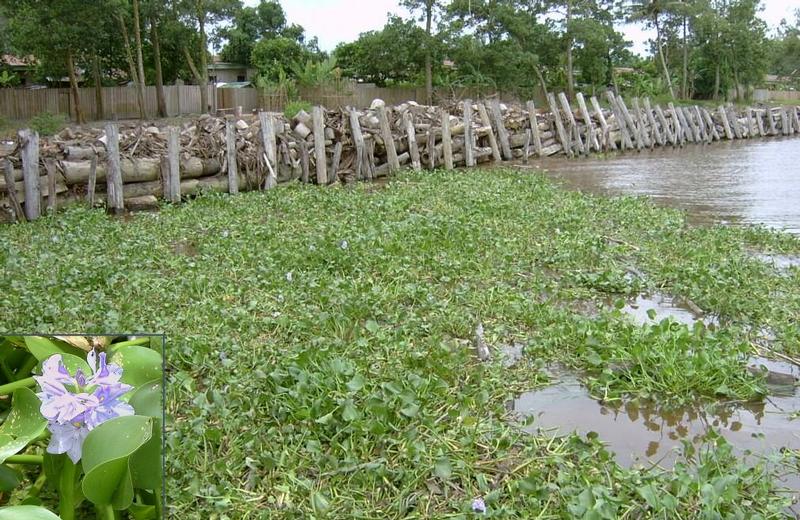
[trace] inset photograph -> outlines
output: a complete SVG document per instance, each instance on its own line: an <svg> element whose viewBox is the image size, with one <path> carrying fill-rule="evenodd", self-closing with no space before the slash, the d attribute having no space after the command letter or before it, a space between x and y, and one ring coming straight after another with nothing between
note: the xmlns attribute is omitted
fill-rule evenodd
<svg viewBox="0 0 800 520"><path fill-rule="evenodd" d="M164 396L164 337L160 335L18 335L0 336L0 520L158 520L164 517Z"/></svg>

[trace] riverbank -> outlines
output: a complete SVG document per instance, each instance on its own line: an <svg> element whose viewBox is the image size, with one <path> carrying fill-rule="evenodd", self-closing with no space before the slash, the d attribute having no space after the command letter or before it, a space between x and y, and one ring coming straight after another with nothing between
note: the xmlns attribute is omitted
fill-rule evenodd
<svg viewBox="0 0 800 520"><path fill-rule="evenodd" d="M747 360L765 327L773 337L765 346L790 357L799 357L800 269L779 270L755 257L754 252L800 255L799 238L761 228L691 227L682 212L656 207L643 199L595 197L560 189L540 175L500 168L473 174L465 171L402 173L382 188L369 183L328 189L293 184L237 196L210 193L179 206L117 220L79 207L27 224L0 229L0 253L5 272L0 287L0 313L3 331L164 331L168 336L168 496L173 508L186 518L304 517L440 517L469 512L472 499L482 497L495 516L546 517L580 516L593 509L602 518L645 515L778 514L789 504L764 465L747 466L723 446L665 473L619 467L595 437L532 435L515 426L505 403L519 394L548 384L548 367L556 364L580 374L593 395L614 402L636 398L678 407L703 398L722 401L761 400L768 391L764 377L747 370ZM666 323L638 326L623 313L626 300L656 291L684 298L720 323L711 329ZM480 362L471 349L478 322L494 359ZM503 345L521 345L523 357L508 369L498 357ZM787 450L780 463L797 468L798 452Z"/></svg>

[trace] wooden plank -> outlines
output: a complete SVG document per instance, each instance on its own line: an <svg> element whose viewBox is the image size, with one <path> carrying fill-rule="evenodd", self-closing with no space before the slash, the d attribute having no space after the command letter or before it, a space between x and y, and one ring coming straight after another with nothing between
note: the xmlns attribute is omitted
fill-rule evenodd
<svg viewBox="0 0 800 520"><path fill-rule="evenodd" d="M52 158L48 158L44 161L48 182L47 211L54 214L57 210L56 176L57 173L54 161Z"/></svg>
<svg viewBox="0 0 800 520"><path fill-rule="evenodd" d="M264 151L267 170L265 177L264 189L270 189L277 186L277 176L276 172L278 167L277 150L275 124L272 116L263 111L259 111L258 114L261 130L262 147Z"/></svg>
<svg viewBox="0 0 800 520"><path fill-rule="evenodd" d="M634 147L631 136L628 130L622 111L616 98L612 92L609 90L606 91L606 95L613 113L614 113L614 118L621 136L621 143L620 147L623 152L626 149L633 149Z"/></svg>
<svg viewBox="0 0 800 520"><path fill-rule="evenodd" d="M576 95L581 115L587 128L587 132L588 138L586 146L587 152L592 147L597 151L601 151L601 147L596 136L594 125L586 104L582 93L578 92Z"/></svg>
<svg viewBox="0 0 800 520"><path fill-rule="evenodd" d="M97 179L97 164L98 158L97 153L91 157L90 164L90 169L87 184L87 201L89 208L93 208L95 204L96 181Z"/></svg>
<svg viewBox="0 0 800 520"><path fill-rule="evenodd" d="M719 105L718 112L724 131L725 131L725 135L728 140L734 140L734 135L731 129L730 124L728 120L727 114L723 105Z"/></svg>
<svg viewBox="0 0 800 520"><path fill-rule="evenodd" d="M689 107L688 112L696 126L698 130L698 135L701 141L710 142L710 135L708 134L704 120L703 120L698 107L694 105L695 106Z"/></svg>
<svg viewBox="0 0 800 520"><path fill-rule="evenodd" d="M635 136L636 140L636 146L637 150L642 150L645 146L645 140L643 130L635 124L635 123L622 96L618 96L617 100L623 115L626 124L631 130L632 137Z"/></svg>
<svg viewBox="0 0 800 520"><path fill-rule="evenodd" d="M668 102L668 108L670 115L671 122L673 126L676 140L678 145L682 146L686 140L685 135L684 129L681 124L678 112L672 102Z"/></svg>
<svg viewBox="0 0 800 520"><path fill-rule="evenodd" d="M664 146L666 143L666 138L665 133L660 130L659 125L654 114L649 98L645 97L643 100L644 108L646 116L650 124L654 142L658 142L659 146Z"/></svg>
<svg viewBox="0 0 800 520"><path fill-rule="evenodd" d="M381 130L381 136L384 142L384 146L387 153L387 160L389 167L389 174L399 170L400 166L394 141L394 137L391 131L385 106L381 105L377 109L377 114Z"/></svg>
<svg viewBox="0 0 800 520"><path fill-rule="evenodd" d="M441 109L442 139L443 158L445 169L450 170L454 169L454 162L452 148L452 137L450 127L450 116L446 109ZM432 170L435 166L435 158L436 154L435 145L435 135L432 131L429 135L428 145L429 153L429 160Z"/></svg>
<svg viewBox="0 0 800 520"><path fill-rule="evenodd" d="M4 178L9 201L10 203L14 221L25 221L25 216L17 194L17 189L14 174L13 164L11 162L7 157L4 161Z"/></svg>
<svg viewBox="0 0 800 520"><path fill-rule="evenodd" d="M489 131L487 135L492 153L494 162L498 163L502 161L502 159L496 138L493 129L491 120L483 103L477 103L477 108L482 125L489 127Z"/></svg>
<svg viewBox="0 0 800 520"><path fill-rule="evenodd" d="M312 112L312 116L314 143L316 178L317 184L322 185L327 182L327 160L325 150L325 135L324 130L325 118L322 107L318 105L313 107Z"/></svg>
<svg viewBox="0 0 800 520"><path fill-rule="evenodd" d="M360 179L365 177L364 170L362 166L365 159L365 145L360 123L358 118L358 114L355 109L351 108L349 110L349 117L351 134L356 150L356 157L355 164L356 178Z"/></svg>
<svg viewBox="0 0 800 520"><path fill-rule="evenodd" d="M335 145L331 164L331 168L329 173L328 184L333 184L337 181L338 167L340 162L343 146L342 141L337 141Z"/></svg>
<svg viewBox="0 0 800 520"><path fill-rule="evenodd" d="M427 131L427 144L426 148L428 152L428 167L430 170L434 170L436 166L435 132L431 130ZM447 144L445 145L445 141L443 136L443 150L446 146L450 151L449 158L450 156L449 168L446 169L452 169L453 160L452 157L452 149L449 128L449 116L446 111L443 111L442 118L443 116L443 134L444 132L444 125L447 125ZM448 154L445 153L445 157L444 160L447 161ZM445 123L444 118L448 118Z"/></svg>
<svg viewBox="0 0 800 520"><path fill-rule="evenodd" d="M575 146L577 149L578 153L584 153L587 151L581 138L578 130L578 126L571 107L565 93L561 91L558 96L563 111L570 125L570 131L569 129L570 138L575 137Z"/></svg>
<svg viewBox="0 0 800 520"><path fill-rule="evenodd" d="M166 173L166 181L164 187L164 196L165 200L171 203L179 203L181 199L180 174L180 150L179 135L180 131L177 127L171 126L167 128L167 154L164 173Z"/></svg>
<svg viewBox="0 0 800 520"><path fill-rule="evenodd" d="M674 133L670 128L670 127L663 110L658 103L655 107L655 113L661 127L661 133L664 140L664 146L668 140L672 145L677 145L676 137Z"/></svg>
<svg viewBox="0 0 800 520"><path fill-rule="evenodd" d="M524 164L527 164L529 160L530 150L530 145L532 138L531 130L526 128L526 136L525 141L523 147L523 160Z"/></svg>
<svg viewBox="0 0 800 520"><path fill-rule="evenodd" d="M549 107L554 118L554 122L557 130L557 134L563 150L566 155L570 157L574 156L569 138L565 130L556 102L555 97L552 93L548 93L547 95Z"/></svg>
<svg viewBox="0 0 800 520"><path fill-rule="evenodd" d="M114 213L121 213L124 209L124 201L122 177L120 163L118 126L114 123L107 123L105 129L107 140L106 144L107 154L107 171L106 175L107 187L107 211Z"/></svg>
<svg viewBox="0 0 800 520"><path fill-rule="evenodd" d="M376 168L374 152L375 152L375 139L370 139L366 141L367 161L367 169L368 173L367 176L368 180L373 180L376 176Z"/></svg>
<svg viewBox="0 0 800 520"><path fill-rule="evenodd" d="M406 135L408 142L408 147L412 163L412 168L416 171L420 171L421 167L420 154L416 138L416 134L411 112L407 110L403 115L403 120L405 127Z"/></svg>
<svg viewBox="0 0 800 520"><path fill-rule="evenodd" d="M720 136L716 126L711 115L707 109L703 108L702 110L702 114L706 122L706 124L710 131L711 140L720 141Z"/></svg>
<svg viewBox="0 0 800 520"><path fill-rule="evenodd" d="M474 137L472 126L472 103L471 99L466 99L462 101L463 111L465 144L465 158L466 166L469 167L475 166L474 146L475 148Z"/></svg>
<svg viewBox="0 0 800 520"><path fill-rule="evenodd" d="M226 123L225 133L226 143L226 155L228 190L229 194L237 194L239 190L238 187L238 169L236 143L236 129L234 121L231 116L226 116Z"/></svg>
<svg viewBox="0 0 800 520"><path fill-rule="evenodd" d="M300 151L301 173L301 182L305 184L309 183L310 177L310 160L308 147L308 143L304 140L301 139L298 144Z"/></svg>
<svg viewBox="0 0 800 520"><path fill-rule="evenodd" d="M36 131L26 129L19 131L19 140L22 147L21 154L23 177L24 209L25 216L28 221L34 220L40 217L41 213L41 189L39 181L39 137Z"/></svg>
<svg viewBox="0 0 800 520"><path fill-rule="evenodd" d="M505 126L501 110L499 99L495 98L490 102L491 111L494 121L494 126L497 130L499 142L505 160L513 160L513 155L511 151L508 132Z"/></svg>
<svg viewBox="0 0 800 520"><path fill-rule="evenodd" d="M642 116L642 111L638 97L634 97L632 100L635 118L634 119L638 128L640 129L644 145L651 148L653 147L654 143L650 136L646 119Z"/></svg>
<svg viewBox="0 0 800 520"><path fill-rule="evenodd" d="M542 144L539 132L538 123L536 115L536 110L533 101L528 101L526 105L528 112L530 128L532 133L534 149L538 157L542 157Z"/></svg>

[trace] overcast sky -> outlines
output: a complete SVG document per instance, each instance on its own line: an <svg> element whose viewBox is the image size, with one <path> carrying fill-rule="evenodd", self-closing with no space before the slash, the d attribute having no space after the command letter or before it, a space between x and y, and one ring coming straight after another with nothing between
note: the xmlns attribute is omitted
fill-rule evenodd
<svg viewBox="0 0 800 520"><path fill-rule="evenodd" d="M290 23L296 23L305 27L307 35L318 37L321 50L332 51L339 42L353 41L362 32L381 28L385 23L388 12L407 16L409 12L398 6L399 0L280 0ZM761 0L765 8L761 15L770 26L776 26L783 17L793 21L793 10L800 7L800 0ZM632 40L634 52L643 53L647 50L647 40L654 37L654 31L645 31L641 26L627 25L622 27L627 39ZM243 0L246 5L256 6L259 0Z"/></svg>

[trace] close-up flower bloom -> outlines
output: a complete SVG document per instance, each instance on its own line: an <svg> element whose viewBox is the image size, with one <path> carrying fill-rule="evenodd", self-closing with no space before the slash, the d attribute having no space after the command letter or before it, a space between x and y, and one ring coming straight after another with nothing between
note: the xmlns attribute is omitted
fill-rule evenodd
<svg viewBox="0 0 800 520"><path fill-rule="evenodd" d="M472 510L475 512L481 513L485 513L486 511L486 506L484 500L481 498L477 498L473 500L472 505Z"/></svg>
<svg viewBox="0 0 800 520"><path fill-rule="evenodd" d="M88 376L79 368L73 377L64 365L60 354L54 354L43 362L41 376L34 376L41 390L37 395L42 402L40 411L46 419L52 436L46 452L54 454L66 453L75 464L81 459L83 442L90 431L107 420L121 416L133 415L135 410L129 405L119 399L134 387L121 382L122 368L117 365L106 363L106 352L101 352L98 356L93 349L87 356L87 361L92 373Z"/></svg>

